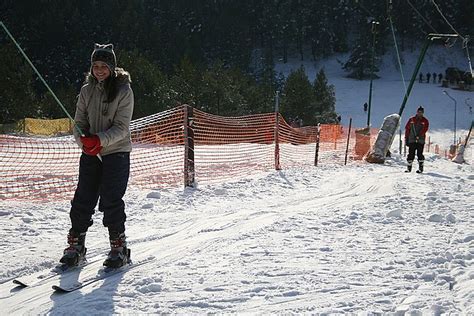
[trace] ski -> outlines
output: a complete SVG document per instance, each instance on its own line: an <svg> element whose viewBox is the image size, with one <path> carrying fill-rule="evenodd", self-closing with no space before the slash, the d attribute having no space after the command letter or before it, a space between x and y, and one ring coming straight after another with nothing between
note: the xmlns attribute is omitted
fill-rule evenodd
<svg viewBox="0 0 474 316"><path fill-rule="evenodd" d="M97 271L96 269L94 273L87 273L84 275L80 274L78 278L67 278L63 280L60 280L60 284L52 285L52 289L59 293L69 293L80 289L111 276L121 274L126 272L137 267L144 265L148 263L154 259L154 257L150 257L138 262L130 262L119 268L114 268L102 267Z"/></svg>
<svg viewBox="0 0 474 316"><path fill-rule="evenodd" d="M42 271L40 272L29 274L19 277L13 279L12 282L20 288L32 287L50 280L62 275L82 269L89 265L102 260L102 255L91 258L93 260L87 260L87 258L83 258L78 264L74 266L70 266L63 264L59 264L52 268L47 272Z"/></svg>
<svg viewBox="0 0 474 316"><path fill-rule="evenodd" d="M29 275L19 278L13 279L13 283L18 286L21 287L30 287L55 277L59 274L63 273L67 271L67 269L62 269L62 267L56 267L51 270L49 274L45 275L37 276ZM56 270L57 268L62 270Z"/></svg>
<svg viewBox="0 0 474 316"><path fill-rule="evenodd" d="M59 275L79 269L88 264L84 261L77 265L73 266L69 266L62 264L56 266L50 270L48 274L35 275L37 274L23 276L23 277L13 279L14 284L20 287L31 287L56 277Z"/></svg>

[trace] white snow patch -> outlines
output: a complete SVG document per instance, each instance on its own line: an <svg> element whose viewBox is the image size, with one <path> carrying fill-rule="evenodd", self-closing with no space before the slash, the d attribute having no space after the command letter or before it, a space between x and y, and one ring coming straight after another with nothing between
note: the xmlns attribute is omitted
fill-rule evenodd
<svg viewBox="0 0 474 316"><path fill-rule="evenodd" d="M400 209L396 209L398 210L393 210L387 213L386 216L387 217L393 217L397 218L402 219L402 212L404 212Z"/></svg>

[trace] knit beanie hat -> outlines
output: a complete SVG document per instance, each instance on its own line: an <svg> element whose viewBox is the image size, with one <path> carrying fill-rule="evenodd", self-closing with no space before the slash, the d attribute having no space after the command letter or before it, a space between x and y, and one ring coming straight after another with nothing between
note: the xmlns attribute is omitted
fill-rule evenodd
<svg viewBox="0 0 474 316"><path fill-rule="evenodd" d="M112 74L115 70L116 64L116 57L113 48L113 44L106 44L102 45L96 43L94 46L94 51L92 52L91 59L91 65L96 61L101 61L105 63L108 67Z"/></svg>

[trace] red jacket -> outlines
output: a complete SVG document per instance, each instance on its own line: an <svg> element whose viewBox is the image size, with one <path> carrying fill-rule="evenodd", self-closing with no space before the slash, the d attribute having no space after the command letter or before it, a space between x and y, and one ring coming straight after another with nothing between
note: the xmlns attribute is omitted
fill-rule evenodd
<svg viewBox="0 0 474 316"><path fill-rule="evenodd" d="M419 118L415 115L409 119L405 127L405 141L407 144L414 143L418 143L425 144L425 139L426 133L429 128L429 121L424 117Z"/></svg>

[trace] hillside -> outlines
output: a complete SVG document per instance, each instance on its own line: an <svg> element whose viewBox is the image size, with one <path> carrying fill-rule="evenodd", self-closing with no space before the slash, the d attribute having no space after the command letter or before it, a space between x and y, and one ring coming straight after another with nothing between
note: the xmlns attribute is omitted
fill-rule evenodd
<svg viewBox="0 0 474 316"><path fill-rule="evenodd" d="M108 250L106 230L101 224L102 214L97 211L86 241L90 265L67 276L45 278L57 262L66 243L66 234L69 227L69 201L53 201L46 203L0 200L0 252L0 309L6 314L95 315L157 313L356 313L467 314L474 313L474 175L472 149L465 156L471 164L458 165L437 155L427 154L425 174L404 173L405 159L396 153L382 166L356 162L346 166L320 166L256 173L251 177L209 185L200 184L194 189L129 190L125 199L127 211L127 233L134 263L149 261L126 272L91 284L71 294L53 294L50 286L79 278L96 275ZM351 116L356 126L365 126L363 107L368 90L368 82L346 79L337 61L345 56L337 56L306 67L311 80L321 65L326 68L329 80L336 88L337 110L343 117L344 125ZM426 116L430 119L434 141L447 146L452 140L452 113L451 102L437 85L416 83L405 115L411 114L420 103L426 106ZM374 82L373 126L378 127L384 115L399 111L404 87L388 62L381 69L382 77ZM463 100L474 94L450 89L449 93L458 100L458 127L465 130L472 120ZM36 287L20 289L13 286L12 278L32 273L40 278ZM426 67L433 71L439 60L435 56L427 59ZM276 69L287 72L300 63L293 61ZM415 55L406 56L408 78Z"/></svg>
<svg viewBox="0 0 474 316"><path fill-rule="evenodd" d="M457 100L457 124L458 136L466 133L474 117L466 102L474 107L474 93L450 88L446 89L437 84L418 83L418 76L403 114L402 122L415 113L418 106L423 105L425 109L425 114L431 121L431 133L435 142L447 148L454 140L441 136L453 131L454 123L454 102L443 94L443 90L447 90L450 95ZM344 125L348 125L349 116L353 118L353 124L359 128L367 125L367 114L363 110L363 103L368 102L369 88L369 81L346 78L347 73L342 69L341 64L347 60L348 54L343 54L324 59L317 62L307 61L302 62L293 58L288 64L276 64L276 71L288 76L290 71L303 65L310 80L313 81L320 68L324 68L330 84L335 85L336 99L336 110L342 117ZM391 51L378 61L380 70L378 74L381 78L373 81L371 126L379 128L385 116L399 111L404 96L405 90L398 67L395 51ZM429 72L443 73L447 67L456 67L467 70L469 67L466 55L459 45L448 48L434 44L428 51L419 72L424 73ZM414 70L420 50L402 52L404 76L407 86Z"/></svg>

